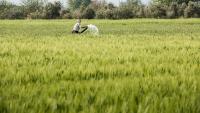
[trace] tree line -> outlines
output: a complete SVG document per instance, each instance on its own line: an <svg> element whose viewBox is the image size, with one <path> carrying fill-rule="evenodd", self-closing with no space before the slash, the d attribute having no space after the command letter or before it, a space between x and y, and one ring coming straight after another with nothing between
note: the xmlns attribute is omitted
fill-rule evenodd
<svg viewBox="0 0 200 113"><path fill-rule="evenodd" d="M200 0L153 0L147 5L143 5L140 0L127 0L126 2L122 2L119 6L115 6L114 4L110 3L108 3L104 0L99 1L97 0L68 0L67 5L67 7L64 7L62 3L58 1L53 2L49 2L46 0L21 0L21 4L14 4L6 0L0 0L0 19L71 19L75 18L94 19L94 18L99 19L120 19L143 18L171 18L169 19L176 18L199 18L200 16Z"/></svg>

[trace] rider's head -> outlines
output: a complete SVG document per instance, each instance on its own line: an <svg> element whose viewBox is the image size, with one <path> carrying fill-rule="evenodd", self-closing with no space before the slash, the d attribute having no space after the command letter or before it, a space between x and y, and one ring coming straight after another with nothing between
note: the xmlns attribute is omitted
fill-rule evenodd
<svg viewBox="0 0 200 113"><path fill-rule="evenodd" d="M77 23L81 23L81 19L77 19Z"/></svg>

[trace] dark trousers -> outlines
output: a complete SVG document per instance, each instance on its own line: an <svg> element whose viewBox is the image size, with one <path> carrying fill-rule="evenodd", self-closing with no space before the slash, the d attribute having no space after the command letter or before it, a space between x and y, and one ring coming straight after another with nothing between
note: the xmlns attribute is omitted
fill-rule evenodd
<svg viewBox="0 0 200 113"><path fill-rule="evenodd" d="M81 28L83 28L83 30L79 32L80 31L74 31L73 29L72 33L75 34L80 34L85 32L88 28L89 27L85 26Z"/></svg>

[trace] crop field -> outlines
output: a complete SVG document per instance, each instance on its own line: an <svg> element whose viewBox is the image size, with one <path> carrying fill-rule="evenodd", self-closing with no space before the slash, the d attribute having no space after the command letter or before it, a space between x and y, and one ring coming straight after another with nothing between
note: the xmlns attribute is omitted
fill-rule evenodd
<svg viewBox="0 0 200 113"><path fill-rule="evenodd" d="M181 19L167 20L145 19L134 19L132 20L82 20L82 25L93 24L97 25L100 31L99 35L93 35L87 32L80 35L71 35L71 29L76 20L0 20L0 113L200 113L200 19Z"/></svg>

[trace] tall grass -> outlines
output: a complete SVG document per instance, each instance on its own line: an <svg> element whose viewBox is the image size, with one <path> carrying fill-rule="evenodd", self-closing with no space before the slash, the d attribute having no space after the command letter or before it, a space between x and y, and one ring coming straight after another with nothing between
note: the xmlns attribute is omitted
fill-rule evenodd
<svg viewBox="0 0 200 113"><path fill-rule="evenodd" d="M196 19L180 20L164 20L144 19L142 20L83 20L84 24L94 24L98 26L100 30L100 36L94 36L88 33L81 35L72 35L70 32L75 20L52 20L54 21L40 20L35 21L27 20L12 20L14 21L4 20L0 20L0 112L4 113L25 113L29 112L38 113L54 112L73 113L200 113L200 82L199 84L200 76L200 20Z"/></svg>

